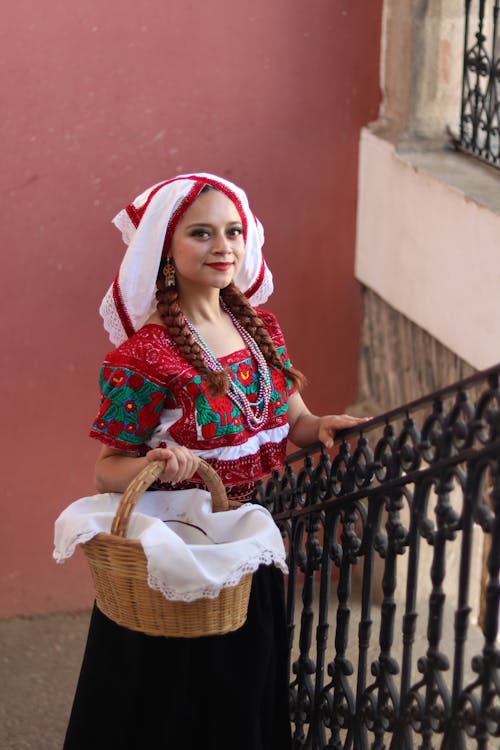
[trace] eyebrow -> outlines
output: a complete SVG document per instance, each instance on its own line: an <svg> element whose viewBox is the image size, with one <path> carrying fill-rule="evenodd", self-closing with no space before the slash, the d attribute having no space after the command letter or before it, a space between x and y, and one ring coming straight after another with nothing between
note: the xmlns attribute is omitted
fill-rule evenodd
<svg viewBox="0 0 500 750"><path fill-rule="evenodd" d="M196 222L189 225L187 225L186 229L192 228L195 227L204 227L213 228L214 226L215 225L205 222ZM242 222L240 221L231 221L226 223L227 226L242 226Z"/></svg>

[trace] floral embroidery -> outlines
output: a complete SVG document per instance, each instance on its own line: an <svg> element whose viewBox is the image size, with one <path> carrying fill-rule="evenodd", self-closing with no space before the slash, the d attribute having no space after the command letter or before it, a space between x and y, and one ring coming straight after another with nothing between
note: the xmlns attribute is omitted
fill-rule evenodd
<svg viewBox="0 0 500 750"><path fill-rule="evenodd" d="M135 391L137 391L141 388L144 383L144 379L136 373L132 373L129 378L127 385Z"/></svg>
<svg viewBox="0 0 500 750"><path fill-rule="evenodd" d="M119 437L122 432L123 432L124 428L124 423L114 420L112 420L108 423L107 428L108 434L114 437Z"/></svg>
<svg viewBox="0 0 500 750"><path fill-rule="evenodd" d="M214 398L208 393L205 376L195 370L179 351L163 326L151 324L144 327L106 357L101 373L101 405L91 431L92 436L113 447L143 455L152 447L178 444L193 449L212 464L227 486L238 485L260 477L281 466L286 454L287 402L293 386L280 369L270 368L273 386L267 422L256 435L250 436L240 410L225 396ZM255 363L246 350L240 350L221 359L229 376L250 402L258 398L258 382ZM290 365L281 331L275 317L263 309L259 313L284 364ZM249 449L251 439L255 448Z"/></svg>
<svg viewBox="0 0 500 750"><path fill-rule="evenodd" d="M205 379L197 374L185 387L193 398L195 403L197 430L202 439L210 439L242 431L241 418L241 413L228 397L224 396L213 398L209 396L206 390Z"/></svg>
<svg viewBox="0 0 500 750"><path fill-rule="evenodd" d="M140 375L125 368L113 368L106 366L101 369L100 383L103 397L101 407L93 425L92 432L96 432L117 442L125 441L127 446L143 444L150 435L158 423L161 411L165 406L166 399L171 405L175 404L174 396L170 390L156 385Z"/></svg>
<svg viewBox="0 0 500 750"><path fill-rule="evenodd" d="M226 396L214 398L208 394L203 376L197 375L185 385L186 390L192 397L195 403L197 434L203 441L244 432L245 426L240 409ZM246 358L242 361L228 366L228 373L250 400L256 400L258 392L258 376L250 358ZM288 389L284 377L281 372L270 369L273 380L273 391L271 397L270 414L277 417L286 414L288 409L287 400L287 393ZM284 346L278 352L284 359Z"/></svg>
<svg viewBox="0 0 500 750"><path fill-rule="evenodd" d="M124 385L126 381L126 373L120 369L112 371L111 375L109 379L110 384L115 387L120 387Z"/></svg>
<svg viewBox="0 0 500 750"><path fill-rule="evenodd" d="M245 388L252 384L253 379L253 374L252 369L248 363L249 362L243 362L238 366L237 375L240 382Z"/></svg>

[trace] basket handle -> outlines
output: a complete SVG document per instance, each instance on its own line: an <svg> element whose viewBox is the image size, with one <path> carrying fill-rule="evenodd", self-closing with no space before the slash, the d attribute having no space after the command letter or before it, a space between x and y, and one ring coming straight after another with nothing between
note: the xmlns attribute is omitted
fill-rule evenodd
<svg viewBox="0 0 500 750"><path fill-rule="evenodd" d="M125 538L128 527L130 516L139 499L154 481L161 475L164 470L166 461L162 460L149 462L128 485L122 497L114 517L111 529L111 534ZM212 498L212 511L216 512L228 510L229 504L225 488L220 478L213 468L205 460L200 459L197 472L203 480Z"/></svg>

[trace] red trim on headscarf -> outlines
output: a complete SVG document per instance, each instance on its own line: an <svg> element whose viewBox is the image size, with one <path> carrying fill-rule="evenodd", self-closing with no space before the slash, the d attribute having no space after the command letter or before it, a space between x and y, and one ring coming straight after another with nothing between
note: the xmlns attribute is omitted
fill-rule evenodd
<svg viewBox="0 0 500 750"><path fill-rule="evenodd" d="M199 179L193 186L187 195L180 203L174 211L168 224L163 246L162 257L167 255L173 234L179 221L187 210L197 198L204 186L204 182Z"/></svg>
<svg viewBox="0 0 500 750"><path fill-rule="evenodd" d="M259 273L255 281L248 290L244 292L245 296L249 298L254 295L262 283L265 273L265 267L266 269L264 258L263 256L262 258L261 264L260 268Z"/></svg>
<svg viewBox="0 0 500 750"><path fill-rule="evenodd" d="M176 181L189 179L195 182L192 188L173 213L168 225L165 237L162 258L166 255L175 229L179 221L198 196L205 185L209 185L226 195L233 203L237 209L242 222L244 239L246 243L248 228L247 218L241 202L237 195L229 187L217 180L199 175L194 174L176 177L160 183L151 191L143 205L137 208L133 203L126 206L126 211L133 225L137 228L151 201L158 191L167 185ZM125 332L129 338L135 331L122 298L117 275L113 283L113 296L116 308ZM265 269L264 259L263 258L257 279L244 296L250 297L255 293L261 284L264 277ZM258 219L253 214L256 224Z"/></svg>
<svg viewBox="0 0 500 750"><path fill-rule="evenodd" d="M115 306L126 334L128 338L133 335L135 331L127 311L124 304L119 285L119 279L117 274L114 281L112 290Z"/></svg>
<svg viewBox="0 0 500 750"><path fill-rule="evenodd" d="M243 227L243 235L246 242L248 226L247 218L241 202L235 193L228 187L224 184L216 180L196 175L191 175L183 179L196 179L215 188L226 195L234 204L237 209L241 219Z"/></svg>
<svg viewBox="0 0 500 750"><path fill-rule="evenodd" d="M132 204L128 204L125 209L127 213L135 228L137 228L141 218L140 211Z"/></svg>
<svg viewBox="0 0 500 750"><path fill-rule="evenodd" d="M187 195L180 203L173 213L167 228L162 256L166 254L174 231L180 219L195 200L203 188L205 182L202 180L197 180ZM128 337L132 336L135 332L134 328L125 306L119 284L119 275L117 275L113 283L113 296L116 308L125 332ZM135 208L132 203L126 209L128 214L135 226L137 227L143 215L153 196L164 186L180 178L174 178L157 186L150 194L144 206L139 209Z"/></svg>
<svg viewBox="0 0 500 750"><path fill-rule="evenodd" d="M157 192L166 185L180 178L172 178L172 179L159 183L150 193L147 199L143 205L139 207L135 207L133 203L126 206L125 210L135 227L137 228L144 214L152 199Z"/></svg>
<svg viewBox="0 0 500 750"><path fill-rule="evenodd" d="M247 223L247 218L241 202L237 195L229 188L224 184L216 180L199 175L193 174L194 175L181 176L170 179L159 184L152 190L144 204L138 208L132 204L127 205L125 210L133 224L137 228L152 199L160 189L173 182L187 179L194 180L197 184L201 183L201 187L197 194L197 196L205 184L210 185L226 195L234 204L237 209L241 219L243 227L243 235L246 242L248 226ZM185 210L190 206L193 200L186 205ZM179 216L176 223L181 218ZM180 205L184 206L184 202Z"/></svg>

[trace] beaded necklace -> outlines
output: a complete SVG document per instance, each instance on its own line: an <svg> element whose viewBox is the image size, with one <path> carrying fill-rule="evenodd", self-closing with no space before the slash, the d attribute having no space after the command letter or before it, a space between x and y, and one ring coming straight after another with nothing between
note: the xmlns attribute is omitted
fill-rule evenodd
<svg viewBox="0 0 500 750"><path fill-rule="evenodd" d="M272 392L272 380L267 363L260 349L254 339L244 328L223 301L221 300L221 307L226 312L257 364L258 392L256 401L251 404L244 391L243 386L235 379L229 378L229 389L227 395L231 400L241 411L244 415L247 426L252 431L257 431L267 421ZM221 372L225 369L212 352L196 328L186 317L185 320L186 324L199 345L204 362L208 370L215 372Z"/></svg>

